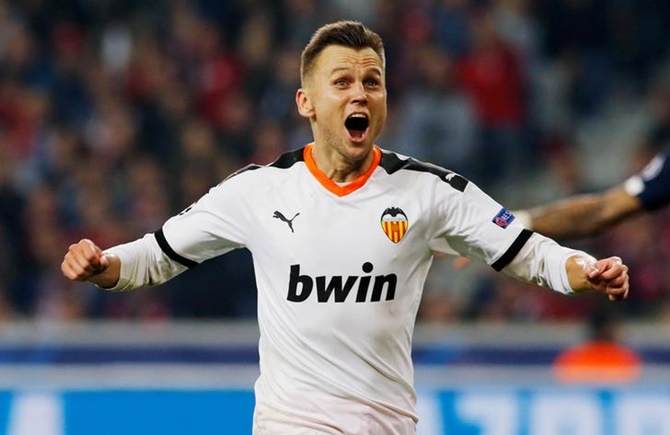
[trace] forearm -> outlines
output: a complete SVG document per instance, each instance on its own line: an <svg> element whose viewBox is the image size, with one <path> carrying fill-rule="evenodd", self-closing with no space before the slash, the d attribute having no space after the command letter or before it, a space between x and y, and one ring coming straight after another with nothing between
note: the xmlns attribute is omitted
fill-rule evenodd
<svg viewBox="0 0 670 435"><path fill-rule="evenodd" d="M522 211L525 215L525 224L530 229L554 239L575 238L593 235L643 210L640 200L623 186L616 186L602 193L596 194L580 195L545 206L536 207L526 211Z"/></svg>
<svg viewBox="0 0 670 435"><path fill-rule="evenodd" d="M518 279L553 289L564 294L570 295L593 291L608 295L610 300L621 300L627 297L629 288L628 267L624 265L619 257L613 257L597 260L585 252L571 249L560 245L553 240L538 234L534 233L528 240L513 260L503 271L508 274Z"/></svg>
<svg viewBox="0 0 670 435"><path fill-rule="evenodd" d="M188 269L184 266L175 262L166 256L158 245L153 234L147 234L142 238L126 244L116 246L105 251L105 255L116 258L117 267L116 282L112 285L98 285L109 290L122 291L161 284ZM109 284L109 280L102 283Z"/></svg>
<svg viewBox="0 0 670 435"><path fill-rule="evenodd" d="M530 229L553 239L560 239L584 237L599 232L606 223L602 218L603 206L601 199L596 195L580 195L548 206L532 208L528 211L530 219Z"/></svg>
<svg viewBox="0 0 670 435"><path fill-rule="evenodd" d="M513 260L503 271L514 278L552 289L564 294L571 294L575 293L566 268L566 264L569 258L576 255L587 255L582 252L561 246L553 240L539 234L535 233L529 239Z"/></svg>
<svg viewBox="0 0 670 435"><path fill-rule="evenodd" d="M118 256L111 253L105 255L109 265L104 271L98 274L94 275L86 280L101 288L110 289L114 287L118 284L120 275L121 262Z"/></svg>

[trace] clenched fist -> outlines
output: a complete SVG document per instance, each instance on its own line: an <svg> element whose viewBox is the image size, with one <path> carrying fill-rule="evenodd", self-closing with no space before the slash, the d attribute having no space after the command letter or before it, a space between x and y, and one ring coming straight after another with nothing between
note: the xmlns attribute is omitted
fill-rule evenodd
<svg viewBox="0 0 670 435"><path fill-rule="evenodd" d="M628 297L629 287L629 277L628 272L629 268L622 262L621 258L615 256L598 260L581 256L571 257L573 261L572 265L568 264L568 271L572 267L580 268L585 274L585 279L579 284L572 286L577 291L595 291L606 294L611 301L623 300Z"/></svg>
<svg viewBox="0 0 670 435"><path fill-rule="evenodd" d="M102 287L113 287L118 280L119 274L119 262L117 256L103 254L102 250L93 242L88 239L82 239L77 243L70 245L61 265L61 269L65 277L74 281L89 281Z"/></svg>

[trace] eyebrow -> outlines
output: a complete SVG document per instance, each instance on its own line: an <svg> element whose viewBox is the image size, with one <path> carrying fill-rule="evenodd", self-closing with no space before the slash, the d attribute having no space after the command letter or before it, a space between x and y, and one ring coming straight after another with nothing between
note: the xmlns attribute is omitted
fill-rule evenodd
<svg viewBox="0 0 670 435"><path fill-rule="evenodd" d="M335 73L342 72L347 72L351 70L351 68L347 67L337 67L333 69L332 69L330 73L330 75L337 74ZM375 73L379 75L383 75L381 68L377 67L378 66L374 66L369 69L371 70Z"/></svg>

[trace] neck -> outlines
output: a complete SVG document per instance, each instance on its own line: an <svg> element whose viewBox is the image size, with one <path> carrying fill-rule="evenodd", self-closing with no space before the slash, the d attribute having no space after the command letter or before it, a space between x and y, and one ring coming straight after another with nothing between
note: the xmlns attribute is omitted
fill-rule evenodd
<svg viewBox="0 0 670 435"><path fill-rule="evenodd" d="M345 155L329 147L320 147L315 144L312 148L312 156L318 169L325 174L328 178L337 183L350 182L355 180L366 172L372 163L374 155L371 149L353 158Z"/></svg>

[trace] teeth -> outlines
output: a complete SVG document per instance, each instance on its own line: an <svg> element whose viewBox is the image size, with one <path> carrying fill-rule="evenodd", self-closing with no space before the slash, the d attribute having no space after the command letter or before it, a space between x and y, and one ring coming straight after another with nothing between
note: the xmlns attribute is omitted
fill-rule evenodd
<svg viewBox="0 0 670 435"><path fill-rule="evenodd" d="M365 118L363 119L367 118L367 116L363 114L353 114L348 117L353 118Z"/></svg>

